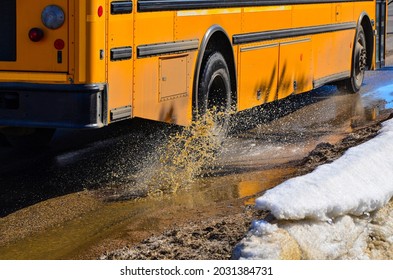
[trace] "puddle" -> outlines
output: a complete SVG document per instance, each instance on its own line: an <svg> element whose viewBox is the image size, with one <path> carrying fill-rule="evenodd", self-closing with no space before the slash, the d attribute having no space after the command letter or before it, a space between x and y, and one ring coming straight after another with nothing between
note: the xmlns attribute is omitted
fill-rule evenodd
<svg viewBox="0 0 393 280"><path fill-rule="evenodd" d="M45 229L19 239L15 236L8 235L9 241L0 248L0 259L64 259L93 258L90 254L94 254L94 250L109 243L114 243L118 246L124 246L130 243L139 242L153 234L157 234L169 226L186 222L190 219L212 216L225 209L226 214L239 212L241 205L253 203L254 195L274 186L292 174L295 169L285 169L249 174L241 176L237 175L219 178L211 178L198 180L187 190L180 190L174 194L128 201L105 203L96 209L71 220ZM0 223L0 227L3 237L9 228L2 228ZM17 216L19 224L23 225L23 217ZM252 178L259 181L246 180L244 176ZM13 219L12 214L8 217L2 219ZM80 198L80 204L85 203ZM42 207L39 211L46 211ZM229 209L227 205L232 205Z"/></svg>

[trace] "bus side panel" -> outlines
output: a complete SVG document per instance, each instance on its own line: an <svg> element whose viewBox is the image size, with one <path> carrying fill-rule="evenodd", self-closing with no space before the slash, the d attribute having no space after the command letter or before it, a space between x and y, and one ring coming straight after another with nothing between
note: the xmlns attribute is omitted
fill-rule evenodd
<svg viewBox="0 0 393 280"><path fill-rule="evenodd" d="M243 11L242 31L245 33L257 32L266 31L276 30L290 28L292 25L292 6L269 6L265 7L252 7L244 8Z"/></svg>
<svg viewBox="0 0 393 280"><path fill-rule="evenodd" d="M265 41L260 43L246 44L241 46L238 54L239 58L238 73L239 90L238 101L238 110L244 110L264 103L273 101L277 99L277 91L279 71L279 42L277 41ZM292 27L292 6L269 6L265 7L248 7L243 9L242 22L242 34L283 29L287 29Z"/></svg>
<svg viewBox="0 0 393 280"><path fill-rule="evenodd" d="M213 26L220 26L225 32L228 37L229 41L231 41L233 35L241 33L242 12L242 8L231 8L227 9L218 9L198 10L180 11L176 12L175 39L177 40L186 39L191 40L196 38L201 46L204 37ZM192 114L192 96L194 79L196 78L194 74L197 67L197 63L196 59L198 53L195 53L194 59L190 61L191 65L191 74L189 78L189 86L188 111L188 115L187 117L190 121ZM236 48L235 46L234 55L234 63L236 68L237 64ZM215 46L220 50L220 45ZM203 56L203 53L199 54Z"/></svg>
<svg viewBox="0 0 393 280"><path fill-rule="evenodd" d="M350 22L353 21L357 21L355 16L354 15L354 3L336 3L335 6L335 12L334 14L335 18L335 22L340 23Z"/></svg>
<svg viewBox="0 0 393 280"><path fill-rule="evenodd" d="M238 8L233 8L229 9L218 9L202 10L180 11L176 12L176 30L175 35L177 39L185 38L186 39L198 38L201 40L210 27L214 25L218 25L222 27L226 32L230 40L233 34L242 32L241 31L242 13L242 9Z"/></svg>
<svg viewBox="0 0 393 280"><path fill-rule="evenodd" d="M313 86L312 48L311 38L301 38L299 39L280 43L279 79L278 92L278 99L284 98L292 94L301 93L307 91L312 90Z"/></svg>
<svg viewBox="0 0 393 280"><path fill-rule="evenodd" d="M134 47L136 48L134 62L134 96L133 100L134 116L154 120L174 123L184 125L190 124L191 116L189 108L191 92L189 84L193 74L192 63L195 59L196 55L195 51L187 52L173 53L165 51L165 46L175 43L174 28L174 12L152 12L148 13L135 13L135 30ZM141 51L149 48L154 50L150 53L145 54Z"/></svg>
<svg viewBox="0 0 393 280"><path fill-rule="evenodd" d="M327 79L336 75L338 78L343 77L350 77L351 61L353 49L353 42L355 34L355 30L347 30L338 32L313 35L314 63L314 80L317 81Z"/></svg>
<svg viewBox="0 0 393 280"><path fill-rule="evenodd" d="M268 102L274 101L276 99L278 79L278 74L279 68L278 64L279 50L279 44L270 44L258 45L253 45L241 48L239 54L240 54L239 63L239 85L240 93L238 103L238 109L242 110Z"/></svg>
<svg viewBox="0 0 393 280"><path fill-rule="evenodd" d="M111 5L108 5L108 13L109 11L107 27L108 32L106 56L107 62L107 70L108 100L109 122L120 120L126 118L130 118L132 115L132 98L133 76L133 62L132 58L133 54L133 37L134 33L133 24L133 15L130 8L129 12L117 13L111 11Z"/></svg>
<svg viewBox="0 0 393 280"><path fill-rule="evenodd" d="M191 96L190 83L193 72L193 61L195 61L196 51L190 53L168 56L144 58L137 61L136 74L136 95L134 100L135 108L135 116L153 120L161 121L183 125L189 125L191 120L190 103Z"/></svg>
<svg viewBox="0 0 393 280"><path fill-rule="evenodd" d="M292 5L292 27L304 27L322 25L331 24L334 20L333 16L335 12L334 11L334 4L306 4L302 5Z"/></svg>
<svg viewBox="0 0 393 280"><path fill-rule="evenodd" d="M86 14L87 12L86 19L86 83L104 83L106 80L106 65L105 60L102 56L102 51L105 51L106 43L106 21L104 16L99 16L97 12L99 6L105 6L105 0L93 0L87 1ZM79 59L83 59L82 57Z"/></svg>
<svg viewBox="0 0 393 280"><path fill-rule="evenodd" d="M136 29L135 46L140 49L150 45L153 49L157 49L157 45L164 48L167 43L175 45L184 42L195 42L196 46L188 50L169 52L149 56L139 55L135 62L135 95L134 102L135 116L184 125L189 125L192 117L192 93L198 46L202 43L203 37L209 28L215 24L220 25L227 31L229 36L235 32L240 32L241 9L214 9L210 10L200 10L168 12L138 13L136 21L138 25ZM146 27L142 32L142 26Z"/></svg>

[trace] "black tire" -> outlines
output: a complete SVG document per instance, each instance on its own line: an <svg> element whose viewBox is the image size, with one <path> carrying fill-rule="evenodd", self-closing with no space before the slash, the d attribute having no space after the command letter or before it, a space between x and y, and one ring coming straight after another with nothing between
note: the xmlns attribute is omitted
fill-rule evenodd
<svg viewBox="0 0 393 280"><path fill-rule="evenodd" d="M362 26L358 28L354 45L353 57L352 58L351 77L345 81L345 86L347 90L352 93L357 93L360 89L364 80L365 72L367 65L366 37Z"/></svg>
<svg viewBox="0 0 393 280"><path fill-rule="evenodd" d="M203 66L198 85L198 114L200 117L205 115L209 111L213 113L217 116L221 115L219 118L222 126L228 127L229 119L229 115L231 104L231 85L229 69L224 57L220 52L214 52L208 56Z"/></svg>
<svg viewBox="0 0 393 280"><path fill-rule="evenodd" d="M43 148L49 145L52 139L56 129L46 128L7 128L5 131L6 138L11 145L16 148L25 150L28 149L34 149Z"/></svg>

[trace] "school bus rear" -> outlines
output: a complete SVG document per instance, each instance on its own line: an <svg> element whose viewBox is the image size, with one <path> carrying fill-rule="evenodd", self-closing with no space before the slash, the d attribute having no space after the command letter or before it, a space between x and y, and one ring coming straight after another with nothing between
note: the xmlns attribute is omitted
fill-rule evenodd
<svg viewBox="0 0 393 280"><path fill-rule="evenodd" d="M105 62L97 50L97 58L92 62L86 51L86 36L92 29L102 24L102 35L98 33L88 47L95 48L98 40L105 41L104 18L100 18L97 10L89 19L95 26L87 26L86 14L88 9L92 7L92 1L44 0L40 1L18 0L2 0L0 4L0 28L2 32L2 38L0 44L0 126L17 128L22 127L60 127L87 128L102 127L106 121L102 113L102 94L105 89ZM87 65L97 70L93 73L88 72Z"/></svg>

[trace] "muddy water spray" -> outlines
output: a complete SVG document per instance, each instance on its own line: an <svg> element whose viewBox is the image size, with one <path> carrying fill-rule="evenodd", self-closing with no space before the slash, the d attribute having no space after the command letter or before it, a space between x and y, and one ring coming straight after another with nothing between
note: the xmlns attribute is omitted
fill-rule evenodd
<svg viewBox="0 0 393 280"><path fill-rule="evenodd" d="M226 130L221 124L222 114L216 114L209 111L202 119L202 117L193 122L191 126L183 128L181 131L169 136L168 140L163 146L159 147L155 156L149 160L149 166L143 169L140 176L141 180L139 183L147 187L150 195L157 195L176 192L181 187L187 186L197 177L204 168L211 166L215 160L222 142L226 134Z"/></svg>

